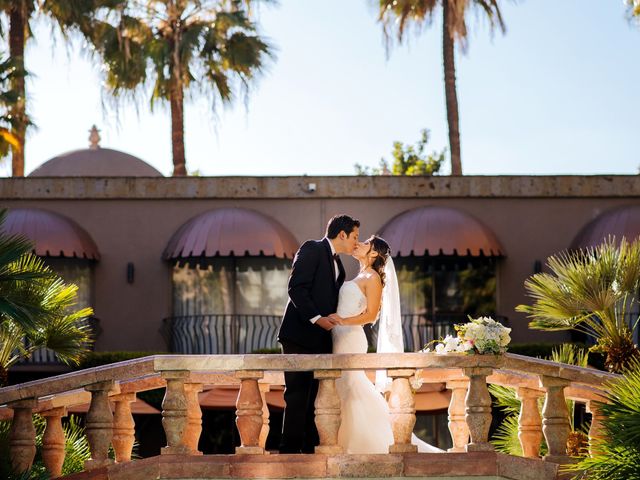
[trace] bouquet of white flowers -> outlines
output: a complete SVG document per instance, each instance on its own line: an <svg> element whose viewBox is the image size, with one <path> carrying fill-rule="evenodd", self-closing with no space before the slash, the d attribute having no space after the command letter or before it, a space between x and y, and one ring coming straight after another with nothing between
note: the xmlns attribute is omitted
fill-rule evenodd
<svg viewBox="0 0 640 480"><path fill-rule="evenodd" d="M435 345L434 351L439 354L455 352L486 354L501 354L506 352L507 347L511 340L510 335L511 329L506 327L489 317L481 317L474 319L470 317L468 323L455 325L457 336L448 335L441 341L434 341ZM430 352L431 348L427 345L423 351Z"/></svg>

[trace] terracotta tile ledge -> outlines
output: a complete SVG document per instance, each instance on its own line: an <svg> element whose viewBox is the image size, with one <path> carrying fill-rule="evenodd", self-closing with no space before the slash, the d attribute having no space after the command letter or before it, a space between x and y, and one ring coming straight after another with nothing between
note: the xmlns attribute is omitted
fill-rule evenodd
<svg viewBox="0 0 640 480"><path fill-rule="evenodd" d="M241 479L340 478L396 479L410 477L425 477L443 480L469 478L476 480L555 480L557 476L557 465L539 460L510 456L493 452L477 452L475 453L418 454L352 455L244 455L158 456L105 467L64 477L68 480L138 480L161 479L166 480L221 479L236 478Z"/></svg>

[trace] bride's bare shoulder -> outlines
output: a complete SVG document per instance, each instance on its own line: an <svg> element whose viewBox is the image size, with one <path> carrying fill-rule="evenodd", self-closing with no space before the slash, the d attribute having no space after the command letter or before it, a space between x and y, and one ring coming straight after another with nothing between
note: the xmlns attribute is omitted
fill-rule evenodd
<svg viewBox="0 0 640 480"><path fill-rule="evenodd" d="M382 285L382 282L379 274L374 269L370 268L363 272L364 279L368 287L369 286L373 286L373 287Z"/></svg>

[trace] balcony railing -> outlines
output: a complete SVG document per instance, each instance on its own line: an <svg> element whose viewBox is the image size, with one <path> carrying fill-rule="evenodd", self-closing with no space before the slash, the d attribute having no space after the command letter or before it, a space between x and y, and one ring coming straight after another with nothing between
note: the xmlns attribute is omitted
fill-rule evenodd
<svg viewBox="0 0 640 480"><path fill-rule="evenodd" d="M266 349L278 349L277 334L281 320L280 316L266 315L209 314L205 315L180 316L164 319L164 327L168 337L168 345L171 352L183 354L244 354ZM442 338L448 334L453 333L453 325L467 321L466 314L438 314L429 316L424 314L406 314L401 316L405 352L417 351L430 341ZM371 343L375 345L377 326L373 325ZM506 321L506 317L498 317L499 321Z"/></svg>
<svg viewBox="0 0 640 480"><path fill-rule="evenodd" d="M91 402L85 422L92 458L84 463L85 472L71 476L75 479L103 478L240 478L441 477L469 478L478 475L511 480L555 480L559 464L572 462L567 453L570 424L565 399L584 403L592 416L589 432L590 446L601 433L602 416L599 404L605 397L608 382L617 381L618 375L512 354L500 356L481 355L404 353L400 354L283 355L158 355L80 371L0 389L0 408L3 418L12 417L10 441L10 461L15 472L28 471L36 455L36 435L31 414L38 413L48 420L43 439L43 461L52 477L59 477L65 454L62 421L68 407ZM390 455L344 456L338 442L341 408L334 381L345 371L385 369L392 380L389 408L394 442L389 448ZM265 396L272 386L282 386L284 371L313 371L320 384L315 404L315 422L320 435L320 444L311 455L266 455L265 444L270 425ZM416 375L425 383L444 383L450 391L449 426L453 447L446 453L416 453L410 439L415 419L415 401L411 386ZM234 455L203 455L198 449L202 426L198 392L215 385L237 385L236 422L241 444ZM135 421L130 408L138 392L166 387L162 408L162 421L167 444L159 456L131 461ZM512 387L521 400L519 427L523 458L496 454L488 437L493 415L488 383ZM543 460L539 455L543 437L547 447ZM544 397L544 407L540 413L538 401ZM115 460L108 455L111 445L115 453ZM108 403L115 403L115 415Z"/></svg>

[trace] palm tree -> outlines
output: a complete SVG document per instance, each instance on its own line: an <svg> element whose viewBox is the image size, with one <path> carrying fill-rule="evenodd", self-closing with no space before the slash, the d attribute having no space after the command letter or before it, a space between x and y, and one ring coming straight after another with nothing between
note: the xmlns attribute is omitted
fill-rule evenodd
<svg viewBox="0 0 640 480"><path fill-rule="evenodd" d="M90 347L89 325L83 320L93 314L90 308L75 310L77 285L67 284L44 264L42 259L31 253L33 246L26 238L0 233L0 386L6 384L8 368L18 361L31 355L35 350L45 347L54 351L59 359L67 363L77 363ZM0 232L6 218L6 210L0 210Z"/></svg>
<svg viewBox="0 0 640 480"><path fill-rule="evenodd" d="M185 94L195 96L199 94L209 96L213 101L214 108L219 102L232 104L240 88L246 93L251 81L264 69L266 58L271 55L271 47L256 34L256 25L249 19L244 0L113 0L111 14L99 15L93 26L92 42L106 67L106 86L115 99L125 94L135 98L139 90L151 89L151 107L157 101L168 102L171 116L171 133L174 176L186 175L184 131L184 112Z"/></svg>
<svg viewBox="0 0 640 480"><path fill-rule="evenodd" d="M625 370L621 379L612 384L606 390L606 402L601 404L602 422L602 436L596 439L593 450L595 455L583 457L577 464L563 467L568 470L577 472L576 479L604 480L615 480L640 479L640 361L636 360L630 362L629 368Z"/></svg>
<svg viewBox="0 0 640 480"><path fill-rule="evenodd" d="M17 124L15 117L11 116L11 112L15 107L18 99L18 95L12 86L16 77L25 74L16 68L15 63L11 58L2 58L0 61L0 160L8 156L12 148L20 150L20 144L16 136L11 132L16 128Z"/></svg>
<svg viewBox="0 0 640 480"><path fill-rule="evenodd" d="M466 22L467 14L474 9L484 14L490 22L492 32L496 26L504 33L505 27L499 5L497 0L379 0L379 20L382 24L384 33L388 41L392 38L394 29L397 41L401 43L409 26L413 23L419 29L425 24L430 24L437 10L441 7L443 19L442 42L446 105L451 159L451 175L462 175L457 88L456 90L455 41L465 52L468 32Z"/></svg>
<svg viewBox="0 0 640 480"><path fill-rule="evenodd" d="M598 246L582 250L565 252L549 257L547 264L552 273L537 273L525 281L525 288L533 301L533 305L518 305L517 310L528 314L531 319L530 328L549 331L572 330L581 332L595 339L596 345L591 349L606 354L605 364L610 371L623 372L632 359L640 357L639 349L633 342L632 327L637 325L637 319L629 321L630 317L638 317L633 313L638 302L637 297L640 285L640 238L630 243L624 238L619 244L611 237Z"/></svg>
<svg viewBox="0 0 640 480"><path fill-rule="evenodd" d="M521 401L517 398L516 389L499 385L489 385L489 390L494 400L494 404L501 409L506 416L497 429L491 441L497 451L510 455L523 456L522 447L519 438L519 416L521 409ZM548 360L583 367L588 367L588 352L583 348L574 344L563 344L558 347L554 348ZM576 404L573 400L566 400L571 429L567 443L567 449L570 456L583 456L583 449L587 442L587 437L582 430L582 426L576 425L574 421ZM541 450L541 454L545 454L548 449L544 441ZM542 403L540 400L538 404L540 412L542 412Z"/></svg>
<svg viewBox="0 0 640 480"><path fill-rule="evenodd" d="M95 3L107 2L110 0L0 0L0 10L8 18L9 30L9 53L16 69L20 72L25 72L25 63L24 58L26 42L31 32L30 22L34 15L38 12L50 17L64 32L68 32L81 26L82 22L87 20L89 12L93 9ZM11 131L17 142L12 147L12 176L24 176L25 140L27 129L30 124L27 112L27 100L24 75L15 75L12 80L12 89L15 93L16 99L10 111L11 116L14 120Z"/></svg>
<svg viewBox="0 0 640 480"><path fill-rule="evenodd" d="M63 425L64 438L65 442L64 447L65 453L62 471L62 476L83 471L85 461L91 458L91 453L83 422L77 415L70 415ZM47 480L51 478L45 467L42 457L44 435L46 428L46 419L38 414L32 416L36 434L35 438L36 454L32 467L28 472L13 472L9 462L0 462L0 478L7 480ZM11 421L0 421L0 458L10 458L10 435Z"/></svg>

